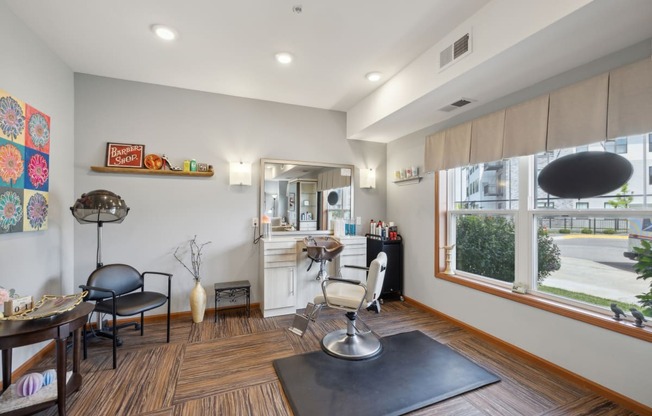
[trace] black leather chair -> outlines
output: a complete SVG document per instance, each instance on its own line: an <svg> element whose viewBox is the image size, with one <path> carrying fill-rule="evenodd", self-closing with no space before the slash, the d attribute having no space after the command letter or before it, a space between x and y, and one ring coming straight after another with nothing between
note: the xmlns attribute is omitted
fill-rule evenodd
<svg viewBox="0 0 652 416"><path fill-rule="evenodd" d="M143 336L144 312L154 309L163 305L167 302L167 343L170 339L170 294L172 274L148 271L141 273L131 266L123 264L110 264L96 269L89 277L86 285L80 285L80 288L88 292L84 299L86 301L95 301L95 307L94 312L108 314L112 316L111 334L100 331L100 334L113 339L113 368L117 368L117 361L116 352L118 344L117 329L117 316L131 316L140 314L140 325L133 323L126 325L135 325L135 329L139 328ZM167 276L168 284L167 295L158 292L144 291L145 275L152 275ZM84 358L87 358L86 331L84 326Z"/></svg>

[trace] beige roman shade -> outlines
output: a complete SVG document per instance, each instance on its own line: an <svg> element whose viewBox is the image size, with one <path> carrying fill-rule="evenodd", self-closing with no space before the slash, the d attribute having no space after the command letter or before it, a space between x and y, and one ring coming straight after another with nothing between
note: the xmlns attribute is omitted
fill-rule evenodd
<svg viewBox="0 0 652 416"><path fill-rule="evenodd" d="M351 175L342 175L343 169L339 168L333 168L319 173L318 176L317 185L318 191L323 191L333 189L341 188L350 186L351 182Z"/></svg>
<svg viewBox="0 0 652 416"><path fill-rule="evenodd" d="M446 130L445 147L444 149L446 156L444 160L444 168L447 169L459 166L464 166L469 164L470 151L471 145L471 133L472 123L468 122Z"/></svg>
<svg viewBox="0 0 652 416"><path fill-rule="evenodd" d="M544 95L506 109L505 120L505 130L503 144L503 158L535 154L546 149L549 95Z"/></svg>
<svg viewBox="0 0 652 416"><path fill-rule="evenodd" d="M471 133L470 164L499 160L502 158L505 115L505 109L474 120L473 119Z"/></svg>
<svg viewBox="0 0 652 416"><path fill-rule="evenodd" d="M607 136L609 139L648 132L652 132L652 60L647 59L610 72L608 122Z"/></svg>
<svg viewBox="0 0 652 416"><path fill-rule="evenodd" d="M558 90L550 94L548 134L546 149L551 150L583 145L605 140L607 124L607 107L609 83L609 74L605 73L600 75Z"/></svg>
<svg viewBox="0 0 652 416"><path fill-rule="evenodd" d="M648 59L611 71L494 113L431 135L426 138L425 155L425 167L427 172L519 156L531 155L544 151L583 145L619 137L652 132L652 60Z"/></svg>
<svg viewBox="0 0 652 416"><path fill-rule="evenodd" d="M425 151L425 158L424 162L425 172L434 172L445 169L444 166L445 153L444 152L446 135L445 131L441 131L427 137L426 136Z"/></svg>

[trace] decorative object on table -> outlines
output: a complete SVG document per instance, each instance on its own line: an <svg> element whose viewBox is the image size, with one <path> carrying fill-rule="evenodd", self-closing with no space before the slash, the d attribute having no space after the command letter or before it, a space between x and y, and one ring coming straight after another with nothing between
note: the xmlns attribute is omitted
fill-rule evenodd
<svg viewBox="0 0 652 416"><path fill-rule="evenodd" d="M206 304L206 292L201 283L201 275L202 251L204 247L212 242L198 243L196 234L188 243L178 247L174 252L174 256L193 277L195 281L195 285L190 294L190 306L194 323L199 323L203 321ZM183 258L189 250L190 267L184 262ZM188 251L179 251L184 247Z"/></svg>
<svg viewBox="0 0 652 416"><path fill-rule="evenodd" d="M80 224L97 224L97 251L96 262L97 268L102 267L101 247L103 223L121 223L127 215L130 209L118 194L105 190L95 190L84 194L70 208L73 215Z"/></svg>
<svg viewBox="0 0 652 416"><path fill-rule="evenodd" d="M57 378L57 373L55 369L49 369L42 373L43 379L43 386L46 386L52 383L52 382L56 382Z"/></svg>
<svg viewBox="0 0 652 416"><path fill-rule="evenodd" d="M39 373L29 373L22 376L16 383L16 394L21 397L29 396L35 393L40 390L43 386L43 375Z"/></svg>
<svg viewBox="0 0 652 416"><path fill-rule="evenodd" d="M26 296L24 297L18 297L9 299L4 302L4 317L9 317L15 315L21 314L32 310L33 306L33 296Z"/></svg>
<svg viewBox="0 0 652 416"><path fill-rule="evenodd" d="M454 249L455 245L455 244L452 245L443 247L445 251L445 268L444 273L450 275L454 274L454 270L453 272L451 265L452 259L452 250Z"/></svg>
<svg viewBox="0 0 652 416"><path fill-rule="evenodd" d="M49 174L50 130L50 117L17 98L0 89L0 234L44 230L48 228Z"/></svg>
<svg viewBox="0 0 652 416"><path fill-rule="evenodd" d="M114 143L108 142L106 152L105 166L110 167L141 168L143 168L144 160L145 146L138 144Z"/></svg>
<svg viewBox="0 0 652 416"><path fill-rule="evenodd" d="M617 321L621 321L622 320L621 316L627 316L623 310L615 303L611 303L610 307L613 312L614 312L614 316L613 319Z"/></svg>
<svg viewBox="0 0 652 416"><path fill-rule="evenodd" d="M21 297L21 296L16 293L15 289L11 288L9 289L3 288L5 287L0 286L0 319L4 318L4 303L7 302L11 301L13 299L17 299Z"/></svg>
<svg viewBox="0 0 652 416"><path fill-rule="evenodd" d="M627 159L617 154L609 152L587 151L570 154L555 160L543 168L538 176L538 184L546 192L557 197L579 199L600 196L617 189L629 181L633 173L633 167Z"/></svg>
<svg viewBox="0 0 652 416"><path fill-rule="evenodd" d="M647 320L643 314L641 312L634 308L630 308L630 311L632 315L635 319L634 326L641 328L645 326L642 322L647 322Z"/></svg>
<svg viewBox="0 0 652 416"><path fill-rule="evenodd" d="M148 154L147 156L146 154L144 161L144 165L147 169L154 170L160 170L163 166L163 161L161 157L155 154Z"/></svg>
<svg viewBox="0 0 652 416"><path fill-rule="evenodd" d="M165 168L166 166L169 170L176 171L182 171L182 168L180 167L171 165L170 161L169 160L165 154L164 153L161 157L163 162L163 167Z"/></svg>
<svg viewBox="0 0 652 416"><path fill-rule="evenodd" d="M5 316L4 320L29 320L43 318L63 313L73 309L77 305L81 302L86 294L86 292L81 292L76 294L59 296L60 295L44 295L38 303L31 309L21 313L9 316Z"/></svg>

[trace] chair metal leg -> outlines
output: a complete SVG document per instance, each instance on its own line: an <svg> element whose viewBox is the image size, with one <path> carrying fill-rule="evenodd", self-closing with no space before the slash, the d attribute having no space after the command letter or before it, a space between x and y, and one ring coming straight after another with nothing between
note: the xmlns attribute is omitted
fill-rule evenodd
<svg viewBox="0 0 652 416"><path fill-rule="evenodd" d="M116 316L117 315L113 314L112 329L112 338L113 360L113 369L117 368L117 331L118 328L116 324Z"/></svg>
<svg viewBox="0 0 652 416"><path fill-rule="evenodd" d="M170 341L170 300L168 297L167 308L167 343L171 342Z"/></svg>
<svg viewBox="0 0 652 416"><path fill-rule="evenodd" d="M145 312L141 313L140 330L140 335L143 336L144 334L144 313Z"/></svg>

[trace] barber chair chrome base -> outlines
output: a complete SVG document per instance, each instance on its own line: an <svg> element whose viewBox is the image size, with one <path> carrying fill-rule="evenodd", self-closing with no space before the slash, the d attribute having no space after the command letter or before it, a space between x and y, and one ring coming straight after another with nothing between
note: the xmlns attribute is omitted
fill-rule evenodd
<svg viewBox="0 0 652 416"><path fill-rule="evenodd" d="M379 354L382 350L382 345L380 341L371 331L361 332L355 327L355 322L356 314L352 312L347 312L346 315L348 319L347 329L336 330L324 336L321 342L321 346L324 352L337 358L352 360L362 360L371 358Z"/></svg>

